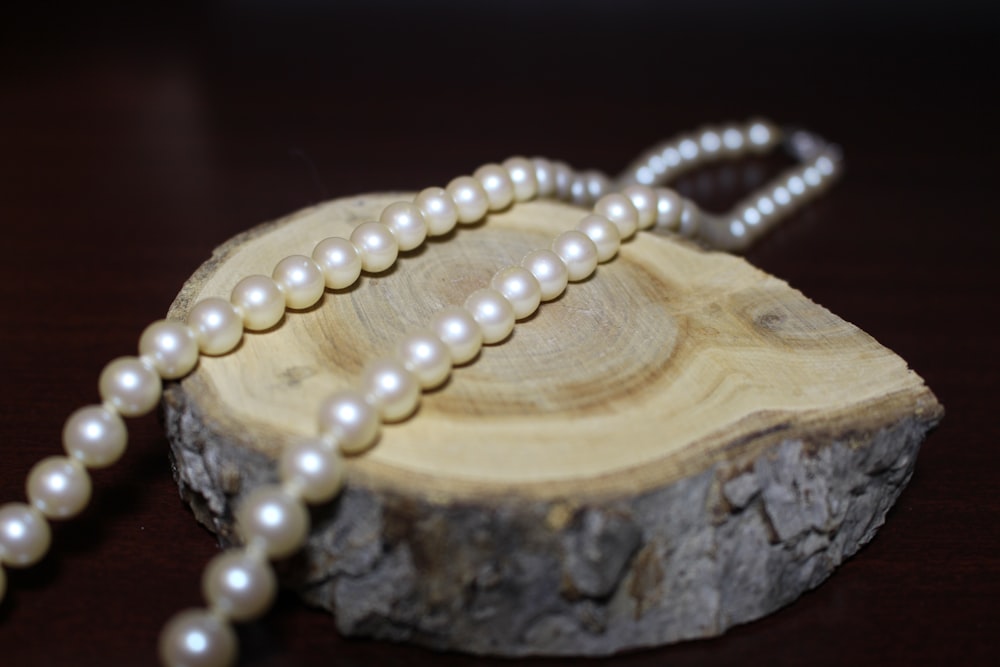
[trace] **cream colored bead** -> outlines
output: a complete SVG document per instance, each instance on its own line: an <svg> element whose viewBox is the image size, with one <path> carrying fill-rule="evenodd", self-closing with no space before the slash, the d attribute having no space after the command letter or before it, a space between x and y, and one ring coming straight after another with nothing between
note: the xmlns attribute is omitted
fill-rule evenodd
<svg viewBox="0 0 1000 667"><path fill-rule="evenodd" d="M711 160L717 156L723 149L721 133L713 127L706 127L701 129L698 133L697 139L700 149L707 160Z"/></svg>
<svg viewBox="0 0 1000 667"><path fill-rule="evenodd" d="M348 239L340 237L329 237L319 242L313 249L312 256L324 274L326 288L335 289L344 289L350 287L358 280L362 267L362 258L357 246Z"/></svg>
<svg viewBox="0 0 1000 667"><path fill-rule="evenodd" d="M589 206L592 201L588 187L586 176L582 174L575 174L571 180L569 192L570 192L569 199L574 205L582 207Z"/></svg>
<svg viewBox="0 0 1000 667"><path fill-rule="evenodd" d="M522 259L521 266L529 270L539 282L542 301L549 301L555 299L564 292L568 282L568 270L560 257L550 250L541 249L531 252Z"/></svg>
<svg viewBox="0 0 1000 667"><path fill-rule="evenodd" d="M160 378L150 365L135 357L121 357L109 363L102 372L99 379L99 392L103 401L111 403L120 414L131 417L140 416L149 412L158 404L162 389Z"/></svg>
<svg viewBox="0 0 1000 667"><path fill-rule="evenodd" d="M625 188L622 192L631 202L638 212L638 229L643 230L648 229L656 224L657 214L657 196L653 189L643 185L632 185Z"/></svg>
<svg viewBox="0 0 1000 667"><path fill-rule="evenodd" d="M45 458L34 465L27 479L26 489L28 498L33 505L50 519L66 519L77 515L85 508L91 496L91 483L89 474L83 464L76 459L58 456Z"/></svg>
<svg viewBox="0 0 1000 667"><path fill-rule="evenodd" d="M497 164L490 163L478 168L473 174L473 178L477 179L486 193L490 211L498 211L509 207L513 201L514 195L514 188L513 183L507 170Z"/></svg>
<svg viewBox="0 0 1000 667"><path fill-rule="evenodd" d="M551 250L558 255L565 265L567 270L568 280L575 282L583 280L592 275L598 263L598 257L597 248L593 241L584 233L576 230L571 230L561 233L552 243Z"/></svg>
<svg viewBox="0 0 1000 667"><path fill-rule="evenodd" d="M189 609L176 614L165 626L160 635L158 646L159 657L164 667L229 667L236 662L238 641L232 628L228 623L206 610L196 609Z"/></svg>
<svg viewBox="0 0 1000 667"><path fill-rule="evenodd" d="M176 379L187 375L197 364L199 353L197 341L194 332L184 323L171 320L159 320L146 327L139 339L139 354L151 359L158 374L165 379Z"/></svg>
<svg viewBox="0 0 1000 667"><path fill-rule="evenodd" d="M62 439L65 452L91 468L101 468L112 464L118 460L124 452L127 444L127 431L124 422L119 415L103 406L98 405L81 408L70 415L63 428Z"/></svg>
<svg viewBox="0 0 1000 667"><path fill-rule="evenodd" d="M396 261L398 254L398 244L390 229L378 221L369 221L358 225L351 233L350 240L359 250L363 269L368 272L377 273L389 269Z"/></svg>
<svg viewBox="0 0 1000 667"><path fill-rule="evenodd" d="M377 409L383 422L397 422L408 418L416 409L419 404L421 392L420 384L416 376L405 368L402 361L392 358L384 358L371 361L363 368L359 381L359 390L365 396L365 400Z"/></svg>
<svg viewBox="0 0 1000 667"><path fill-rule="evenodd" d="M414 202L421 211L428 228L429 236L439 236L452 231L458 220L458 209L453 199L443 188L432 187L422 190L416 197Z"/></svg>
<svg viewBox="0 0 1000 667"><path fill-rule="evenodd" d="M552 197L556 192L556 170L552 162L545 158L541 157L535 157L530 160L534 164L536 181L538 185L538 197Z"/></svg>
<svg viewBox="0 0 1000 667"><path fill-rule="evenodd" d="M13 567L25 567L35 564L45 555L51 543L51 530L45 517L38 509L23 503L8 503L0 507L0 563Z"/></svg>
<svg viewBox="0 0 1000 667"><path fill-rule="evenodd" d="M448 348L452 359L452 363L456 365L464 364L474 359L481 349L483 342L483 334L482 329L470 313L462 307L456 306L449 306L438 312L431 320L430 327Z"/></svg>
<svg viewBox="0 0 1000 667"><path fill-rule="evenodd" d="M595 201L611 191L611 182L604 174L598 171L592 170L583 173L586 190L590 201Z"/></svg>
<svg viewBox="0 0 1000 667"><path fill-rule="evenodd" d="M513 308L510 303L500 292L491 288L482 288L469 295L465 301L464 306L478 323L483 333L483 344L490 344L497 343L508 337L512 331L515 324L515 316Z"/></svg>
<svg viewBox="0 0 1000 667"><path fill-rule="evenodd" d="M209 297L198 302L190 311L188 317L188 324L194 332L201 352L208 355L220 355L228 353L238 345L243 335L243 320L231 303L218 297Z"/></svg>
<svg viewBox="0 0 1000 667"><path fill-rule="evenodd" d="M607 218L618 227L621 239L624 241L632 237L638 229L639 213L628 197L619 193L613 193L604 196L596 202L593 208L594 212Z"/></svg>
<svg viewBox="0 0 1000 667"><path fill-rule="evenodd" d="M592 214L583 218L577 225L577 229L587 235L594 243L597 249L597 257L599 262L607 262L617 254L621 244L618 227L604 216L597 214Z"/></svg>
<svg viewBox="0 0 1000 667"><path fill-rule="evenodd" d="M256 488L242 499L236 512L237 529L246 544L256 540L262 543L269 558L276 559L287 557L300 549L304 543L309 530L309 515L303 503L285 492L281 487L274 485L265 485Z"/></svg>
<svg viewBox="0 0 1000 667"><path fill-rule="evenodd" d="M277 582L275 574L270 564L244 550L230 550L217 555L209 562L202 576L202 592L209 605L229 619L237 621L248 621L257 618L269 609L276 595L277 589Z"/></svg>
<svg viewBox="0 0 1000 667"><path fill-rule="evenodd" d="M734 157L740 156L744 153L746 146L746 139L744 133L741 128L731 125L724 128L721 134L723 151L728 155Z"/></svg>
<svg viewBox="0 0 1000 667"><path fill-rule="evenodd" d="M531 200L538 195L538 185L536 177L534 164L529 160L523 157L510 157L501 164L509 173L514 189L514 200L520 202Z"/></svg>
<svg viewBox="0 0 1000 667"><path fill-rule="evenodd" d="M541 287L532 273L526 268L519 266L511 266L500 270L493 277L491 281L491 287L502 294L511 305L514 311L515 319L523 319L533 314L539 306L541 298Z"/></svg>
<svg viewBox="0 0 1000 667"><path fill-rule="evenodd" d="M768 121L761 119L756 119L749 121L746 127L745 135L747 139L747 147L750 152L757 153L765 153L776 145L780 140L780 133L775 126Z"/></svg>
<svg viewBox="0 0 1000 667"><path fill-rule="evenodd" d="M451 354L446 344L430 329L418 329L407 334L398 342L396 349L396 355L406 368L417 377L422 388L429 389L439 386L449 377L452 366Z"/></svg>
<svg viewBox="0 0 1000 667"><path fill-rule="evenodd" d="M351 390L339 390L326 397L321 403L318 414L318 425L320 436L328 436L334 439L340 451L349 455L361 453L371 447L377 439L380 431L380 422L377 410L365 400L363 395Z"/></svg>
<svg viewBox="0 0 1000 667"><path fill-rule="evenodd" d="M656 188L657 200L657 211L656 226L669 230L676 230L679 224L683 206L683 202L681 197L674 190L666 188Z"/></svg>
<svg viewBox="0 0 1000 667"><path fill-rule="evenodd" d="M284 315L286 304L286 297L281 288L275 280L265 275L252 275L244 278L234 286L230 296L230 302L236 307L242 318L244 327L249 330L259 331L268 329L279 323Z"/></svg>
<svg viewBox="0 0 1000 667"><path fill-rule="evenodd" d="M702 217L700 210L694 202L684 198L678 228L679 234L690 238L696 236L700 228Z"/></svg>
<svg viewBox="0 0 1000 667"><path fill-rule="evenodd" d="M476 223L483 219L489 209L489 202L485 191L479 181L469 176L461 176L452 180L445 189L454 202L458 213L458 222L464 224Z"/></svg>
<svg viewBox="0 0 1000 667"><path fill-rule="evenodd" d="M574 176L572 169L566 163L557 161L552 163L555 174L554 173L555 188L554 195L558 200L567 201L571 198L571 189Z"/></svg>
<svg viewBox="0 0 1000 667"><path fill-rule="evenodd" d="M334 498L342 488L344 475L343 462L336 448L319 438L295 442L282 451L279 461L279 476L283 483L297 485L302 499L311 504L325 503Z"/></svg>
<svg viewBox="0 0 1000 667"><path fill-rule="evenodd" d="M386 207L380 216L380 222L389 228L395 238L400 251L408 251L417 248L425 241L428 231L428 227L418 206L409 202L396 202Z"/></svg>
<svg viewBox="0 0 1000 667"><path fill-rule="evenodd" d="M681 139L677 144L677 149L687 168L696 166L703 161L704 156L696 139L687 135Z"/></svg>
<svg viewBox="0 0 1000 667"><path fill-rule="evenodd" d="M272 272L272 278L281 289L284 295L286 306L291 309L304 309L309 308L316 304L324 294L325 286L325 277L319 265L312 258L301 255L290 255L279 261Z"/></svg>

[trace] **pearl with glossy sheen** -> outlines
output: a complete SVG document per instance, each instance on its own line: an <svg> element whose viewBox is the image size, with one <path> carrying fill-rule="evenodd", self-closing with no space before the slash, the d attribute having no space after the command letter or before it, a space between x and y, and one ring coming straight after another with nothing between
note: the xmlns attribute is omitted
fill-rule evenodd
<svg viewBox="0 0 1000 667"><path fill-rule="evenodd" d="M178 379L188 374L197 363L199 355L198 345L193 331L183 322L172 320L159 320L146 327L139 339L139 354L152 360L155 370L163 379Z"/></svg>
<svg viewBox="0 0 1000 667"><path fill-rule="evenodd" d="M240 503L236 511L237 529L247 544L255 541L262 543L268 556L273 559L285 558L298 550L304 544L309 528L309 517L305 506L279 486L273 485L263 485L250 492Z"/></svg>
<svg viewBox="0 0 1000 667"><path fill-rule="evenodd" d="M378 221L369 221L358 225L351 233L350 240L358 249L361 259L363 269L368 272L377 273L387 270L395 263L398 255L398 244L390 229Z"/></svg>
<svg viewBox="0 0 1000 667"><path fill-rule="evenodd" d="M642 185L632 185L625 188L622 192L630 201L635 208L638 214L638 229L643 230L650 228L656 224L657 214L657 198L656 194L652 188Z"/></svg>
<svg viewBox="0 0 1000 667"><path fill-rule="evenodd" d="M279 476L284 483L295 484L302 499L309 503L314 504L327 502L336 496L343 484L343 462L335 447L320 439L310 439L291 444L283 450L279 459Z"/></svg>
<svg viewBox="0 0 1000 667"><path fill-rule="evenodd" d="M593 241L584 233L576 230L569 230L559 235L553 242L551 248L554 253L558 255L565 265L567 270L568 280L575 282L583 280L593 274L598 263L598 255L597 248Z"/></svg>
<svg viewBox="0 0 1000 667"><path fill-rule="evenodd" d="M8 503L0 507L0 563L13 567L27 567L39 561L46 553L51 543L51 531L45 516L36 508L23 503Z"/></svg>
<svg viewBox="0 0 1000 667"><path fill-rule="evenodd" d="M361 453L371 447L377 439L380 429L379 415L375 408L366 401L364 396L352 390L341 390L331 394L324 399L319 408L318 426L320 435L332 437L341 451L348 455Z"/></svg>
<svg viewBox="0 0 1000 667"><path fill-rule="evenodd" d="M541 299L541 288L538 281L530 271L520 266L511 266L502 269L495 274L491 280L491 287L502 294L513 307L515 319L519 320L529 316L535 312L539 306Z"/></svg>
<svg viewBox="0 0 1000 667"><path fill-rule="evenodd" d="M514 188L514 200L520 202L527 201L537 196L538 190L538 185L535 173L535 165L529 160L523 157L511 157L503 162L502 166L509 174Z"/></svg>
<svg viewBox="0 0 1000 667"><path fill-rule="evenodd" d="M76 459L58 456L45 458L34 465L27 479L26 490L28 498L34 506L50 519L66 519L77 515L85 508L91 497L91 482L89 474L83 464Z"/></svg>
<svg viewBox="0 0 1000 667"><path fill-rule="evenodd" d="M529 253L521 260L521 265L532 273L539 283L541 292L541 301L549 301L555 299L565 291L569 278L566 266L560 257L550 250L540 249Z"/></svg>
<svg viewBox="0 0 1000 667"><path fill-rule="evenodd" d="M362 269L362 261L360 252L355 244L349 240L341 237L330 237L319 242L314 248L311 256L323 272L326 287L332 289L342 289L352 286L358 279Z"/></svg>
<svg viewBox="0 0 1000 667"><path fill-rule="evenodd" d="M473 174L473 178L479 181L487 196L490 211L498 211L509 207L514 199L514 186L508 171L498 164L486 164L477 169Z"/></svg>
<svg viewBox="0 0 1000 667"><path fill-rule="evenodd" d="M478 324L482 331L484 344L492 344L500 342L509 336L513 329L515 322L515 315L513 307L501 293L491 288L482 288L469 295L465 301L464 306L469 312Z"/></svg>
<svg viewBox="0 0 1000 667"><path fill-rule="evenodd" d="M188 324L194 332L201 352L208 355L220 355L228 353L238 345L243 336L243 321L235 308L229 301L216 297L209 297L197 302L188 315Z"/></svg>
<svg viewBox="0 0 1000 667"><path fill-rule="evenodd" d="M429 389L439 386L449 377L452 367L451 354L446 344L430 329L418 329L407 334L400 340L396 347L396 355L408 370L416 376L422 388Z"/></svg>
<svg viewBox="0 0 1000 667"><path fill-rule="evenodd" d="M244 278L233 288L230 297L230 301L238 310L242 318L244 327L249 330L259 331L268 329L276 325L284 316L286 304L285 297L282 289L274 279L264 275L252 275Z"/></svg>
<svg viewBox="0 0 1000 667"><path fill-rule="evenodd" d="M628 197L619 193L613 193L604 196L595 203L594 212L606 217L619 228L620 237L623 241L632 237L637 231L639 224L639 213Z"/></svg>
<svg viewBox="0 0 1000 667"><path fill-rule="evenodd" d="M283 293L286 307L292 309L304 309L309 308L316 304L323 295L325 288L325 277L319 265L312 258L301 255L290 255L279 261L273 270L272 277Z"/></svg>
<svg viewBox="0 0 1000 667"><path fill-rule="evenodd" d="M611 260L618 253L621 243L618 227L605 217L598 214L591 214L582 219L577 225L577 229L588 236L594 243L597 250L597 257L599 262L605 262Z"/></svg>
<svg viewBox="0 0 1000 667"><path fill-rule="evenodd" d="M406 419L415 411L420 402L421 390L417 377L407 369L400 360L393 358L381 358L369 362L362 371L359 381L359 390L365 397L366 401L375 407L383 422L398 422Z"/></svg>
<svg viewBox="0 0 1000 667"><path fill-rule="evenodd" d="M389 228L396 240L400 251L408 251L419 247L426 239L428 232L428 227L419 208L416 204L408 202L396 202L386 207L380 216L379 221Z"/></svg>
<svg viewBox="0 0 1000 667"><path fill-rule="evenodd" d="M420 210L428 227L428 233L432 236L438 236L449 233L455 226L458 220L458 209L453 199L443 188L437 187L423 189L416 197L414 202Z"/></svg>
<svg viewBox="0 0 1000 667"><path fill-rule="evenodd" d="M481 349L483 342L483 333L481 327L467 310L459 306L448 306L437 313L430 322L430 327L448 348L452 359L452 363L456 365L464 364L474 359Z"/></svg>
<svg viewBox="0 0 1000 667"><path fill-rule="evenodd" d="M160 378L150 365L135 357L121 357L109 363L102 372L99 379L99 391L101 399L112 404L119 413L125 416L140 416L149 412L158 404L162 389Z"/></svg>
<svg viewBox="0 0 1000 667"><path fill-rule="evenodd" d="M487 213L489 206L489 201L486 192L477 180L469 176L461 176L452 180L445 189L454 202L457 210L457 219L459 223L467 224L479 222Z"/></svg>
<svg viewBox="0 0 1000 667"><path fill-rule="evenodd" d="M248 621L261 616L272 604L277 591L277 580L271 565L244 550L231 550L217 555L209 562L202 576L202 590L204 598L212 608L220 612L230 619L237 621Z"/></svg>
<svg viewBox="0 0 1000 667"><path fill-rule="evenodd" d="M189 609L176 614L165 626L160 635L158 647L159 655L162 664L172 667L227 667L234 664L237 656L237 638L230 625L206 610L198 609Z"/></svg>
<svg viewBox="0 0 1000 667"><path fill-rule="evenodd" d="M66 453L80 461L89 468L103 468L116 462L124 452L127 444L127 429L119 414L101 405L82 407L70 415L63 428L62 437L63 446Z"/></svg>

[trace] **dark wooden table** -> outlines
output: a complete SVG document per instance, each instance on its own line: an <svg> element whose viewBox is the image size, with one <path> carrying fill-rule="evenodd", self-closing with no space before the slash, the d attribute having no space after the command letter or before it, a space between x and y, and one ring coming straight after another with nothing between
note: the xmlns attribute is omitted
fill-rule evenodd
<svg viewBox="0 0 1000 667"><path fill-rule="evenodd" d="M440 184L480 163L519 153L547 155L615 172L646 144L703 123L761 115L815 129L844 145L848 169L845 181L751 251L749 258L897 351L928 382L949 413L926 443L911 483L873 541L816 590L777 614L714 639L593 661L609 667L676 665L988 664L1000 648L1000 581L998 380L996 179L998 114L995 76L986 65L996 14L971 2L950 3L949 15L919 4L894 15L886 3L825 5L809 14L790 3L720 3L669 10L652 4L510 3L469 13L448 1L413 10L402 2L342 3L336 12L306 3L182 3L125 10L95 6L25 9L5 15L0 34L0 490L4 500L21 498L24 477L34 460L60 451L59 434L67 413L96 399L96 376L108 359L132 352L143 326L162 315L182 283L216 245L246 227L338 195ZM97 473L94 505L77 521L57 526L53 553L37 568L9 573L9 594L0 606L0 665L152 665L159 626L178 608L199 604L199 572L217 547L177 498L156 418L132 421L131 448L119 466ZM266 619L240 630L245 665L462 665L504 663L337 636L330 618L286 596ZM709 206L724 206L771 161L690 178L682 185Z"/></svg>

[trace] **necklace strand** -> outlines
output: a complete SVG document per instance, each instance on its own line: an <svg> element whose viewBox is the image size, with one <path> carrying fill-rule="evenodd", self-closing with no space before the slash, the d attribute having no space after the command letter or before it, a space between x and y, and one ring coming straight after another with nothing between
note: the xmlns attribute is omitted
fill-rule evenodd
<svg viewBox="0 0 1000 667"><path fill-rule="evenodd" d="M767 152L783 140L780 132L768 121L753 120L745 124L709 128L662 143L647 151L614 182L598 171L573 172L568 165L541 158L511 158L500 164L488 164L439 188L425 188L410 202L393 202L376 220L359 224L347 238L331 237L318 242L310 257L294 254L279 261L270 275L251 275L238 282L228 300L210 296L192 306L186 322L162 320L150 324L139 338L139 356L116 358L103 369L98 382L102 403L78 409L66 421L62 436L66 456L50 456L32 467L25 486L29 503L10 502L0 507L0 565L26 568L44 557L51 543L49 520L69 519L84 510L92 494L88 468L108 467L122 457L128 440L123 417L137 417L152 411L160 400L163 380L177 380L192 372L201 355L226 355L238 345L245 330L265 330L279 323L286 309L309 308L328 290L352 287L362 272L377 273L392 267L400 251L416 249L429 236L445 235L457 225L480 222L486 215L538 197L552 197L592 208L573 229L560 233L548 248L531 251L519 264L499 270L488 286L471 293L462 306L447 306L424 327L404 335L392 353L367 363L354 389L337 391L320 402L316 437L288 447L278 459L279 483L262 485L247 494L236 511L236 526L245 546L223 552L210 561L201 580L207 608L182 611L167 623L160 637L159 653L164 665L231 665L238 647L231 623L257 618L273 604L278 580L269 561L286 557L302 548L310 528L306 504L326 504L338 495L344 482L342 457L361 454L377 442L382 424L404 421L416 411L422 392L443 384L454 367L473 361L482 346L507 340L516 323L563 293L569 283L586 279L640 230L655 229L682 234L723 250L741 250L804 203L824 190L840 173L840 150L812 134L801 130L786 133L784 147L799 163L719 217L702 211L693 202L659 185L705 162ZM0 600L5 592L5 572L0 566Z"/></svg>

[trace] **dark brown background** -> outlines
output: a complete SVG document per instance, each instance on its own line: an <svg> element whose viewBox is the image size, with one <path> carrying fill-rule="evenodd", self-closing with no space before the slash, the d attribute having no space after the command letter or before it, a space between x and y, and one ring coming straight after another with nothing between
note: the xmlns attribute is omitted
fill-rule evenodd
<svg viewBox="0 0 1000 667"><path fill-rule="evenodd" d="M543 154L614 172L647 144L702 123L760 115L813 128L844 145L848 172L843 183L752 250L749 259L870 333L907 359L946 405L947 418L925 445L913 480L874 541L817 590L777 614L716 639L590 662L606 666L773 664L985 664L1000 649L998 508L996 279L997 107L990 96L998 84L988 62L998 16L983 3L704 2L668 8L666 3L507 2L470 9L439 0L411 8L402 2L339 3L299 2L178 3L135 10L83 4L10 11L0 17L0 484L3 498L18 498L30 463L57 450L62 421L71 410L96 398L96 377L106 360L132 352L141 327L162 315L181 284L216 245L244 228L328 198L366 191L425 187L513 153ZM32 570L11 573L7 598L0 606L0 661L4 665L151 665L158 627L175 609L199 603L198 576L216 547L177 499L156 418L134 421L131 450L119 466L96 474L96 502L80 520L57 527L53 554ZM284 597L271 616L241 630L245 665L501 665L492 661L338 637L329 618ZM765 160L687 180L686 190L716 209L740 194L726 179L753 179L778 163Z"/></svg>

